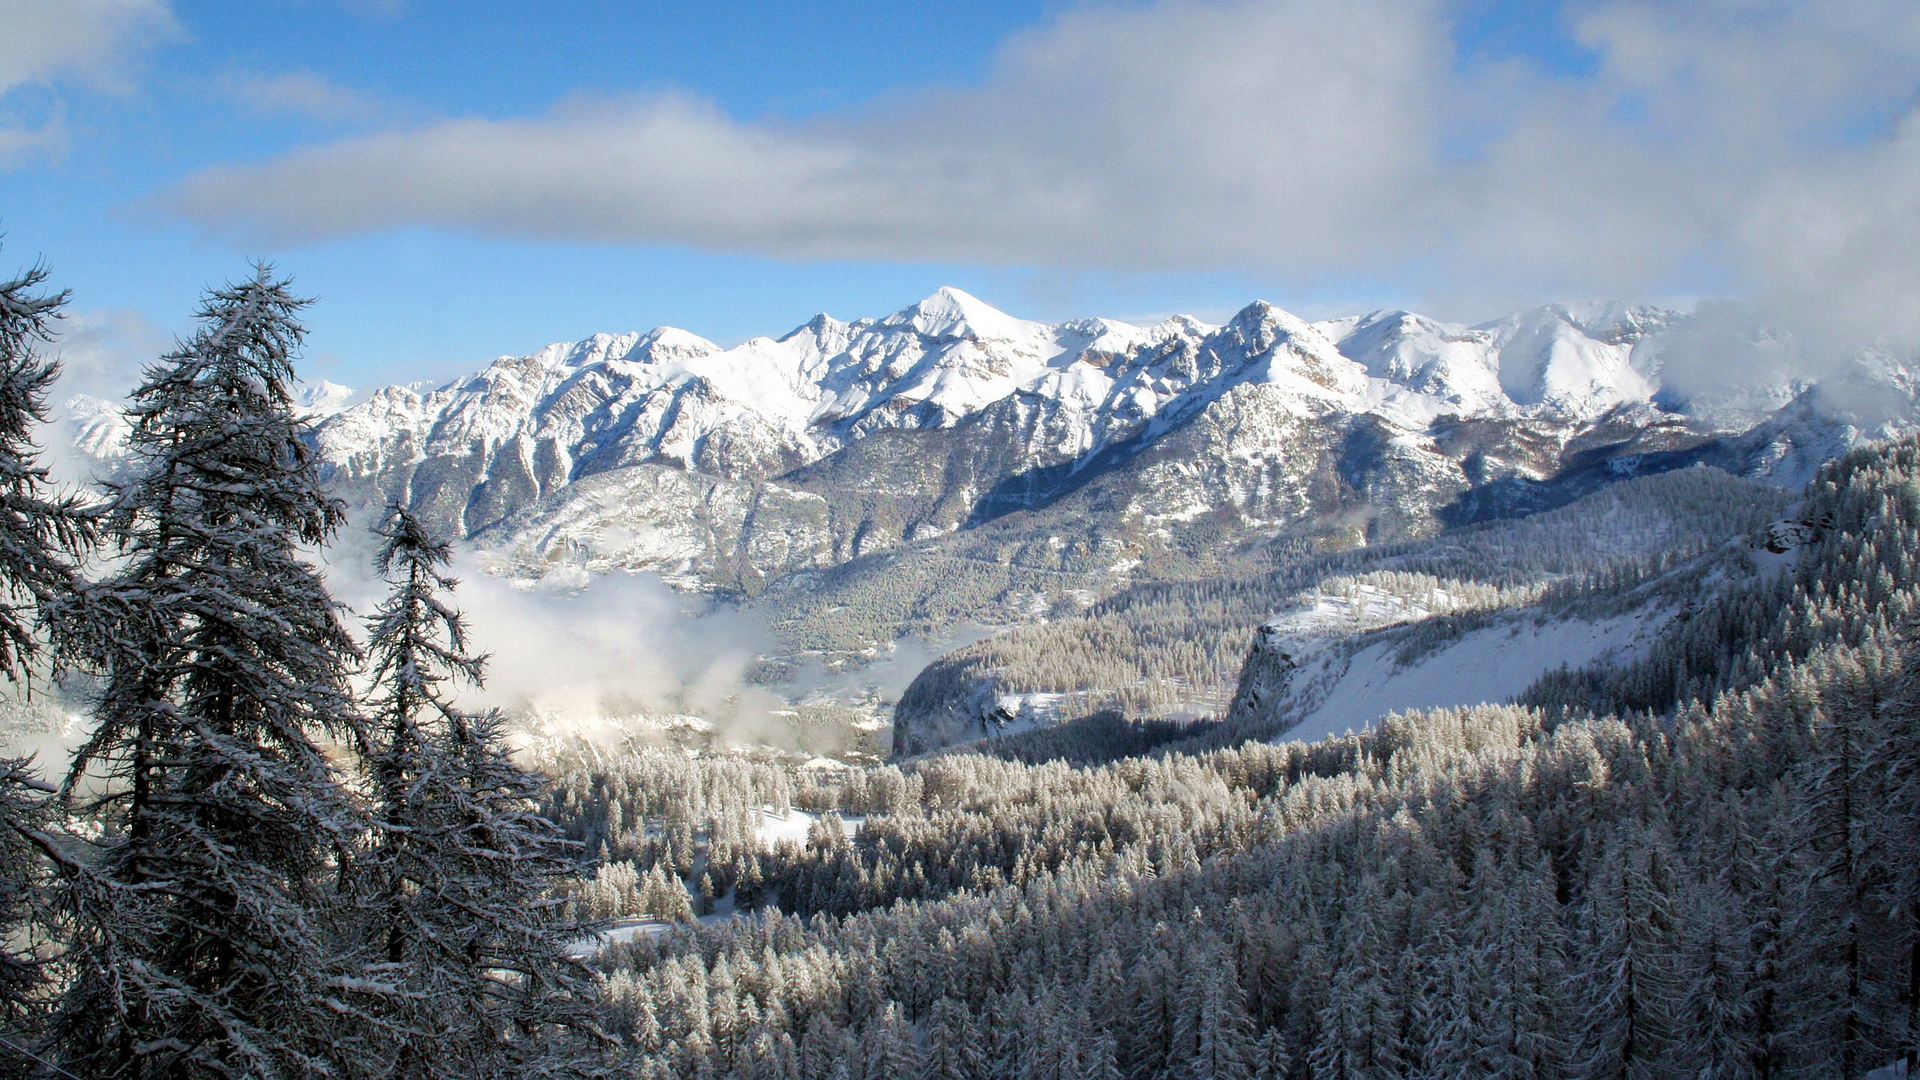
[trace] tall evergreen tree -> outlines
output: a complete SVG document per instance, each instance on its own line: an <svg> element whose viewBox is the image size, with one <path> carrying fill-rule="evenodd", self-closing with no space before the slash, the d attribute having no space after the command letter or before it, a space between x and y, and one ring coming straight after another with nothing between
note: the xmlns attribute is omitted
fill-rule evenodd
<svg viewBox="0 0 1920 1080"><path fill-rule="evenodd" d="M1877 916L1875 900L1888 870L1875 859L1874 827L1883 795L1881 770L1874 765L1875 722L1881 715L1881 672L1862 667L1852 654L1843 654L1824 667L1819 706L1812 709L1813 753L1796 764L1792 904L1787 939L1793 989L1800 1005L1788 1029L1797 1059L1811 1071L1854 1076L1880 1065L1898 1042L1887 1029L1902 1012L1884 960L1889 939Z"/></svg>
<svg viewBox="0 0 1920 1080"><path fill-rule="evenodd" d="M1584 923L1576 940L1578 958L1570 974L1581 1040L1572 1062L1572 1075L1583 1080L1647 1080L1669 1074L1678 1000L1679 930L1674 912L1669 843L1663 833L1635 820L1615 828L1597 861L1584 904Z"/></svg>
<svg viewBox="0 0 1920 1080"><path fill-rule="evenodd" d="M360 742L364 732L348 696L345 677L357 653L314 566L299 551L325 541L342 521L342 508L320 487L304 423L293 410L291 360L304 334L296 314L306 305L264 265L250 281L208 292L195 334L148 369L129 410L134 479L116 488L107 523L121 555L117 572L97 589L98 637L91 649L103 675L94 732L73 761L66 790L92 767L107 777L107 791L87 801L102 826L95 866L108 889L91 895L76 891L71 984L58 1019L67 1069L93 1077L320 1076L346 1070L356 1049L342 1043L334 954L314 913L327 908L338 872L331 855L352 841L357 821L320 739Z"/></svg>
<svg viewBox="0 0 1920 1080"><path fill-rule="evenodd" d="M96 519L74 496L55 493L38 458L33 431L48 419L47 396L60 371L58 363L41 355L38 347L53 340L53 325L69 294L36 292L49 275L45 267L40 264L0 284L0 674L19 684L28 676L27 664L41 651L41 630L71 628L77 559L89 549L97 533Z"/></svg>
<svg viewBox="0 0 1920 1080"><path fill-rule="evenodd" d="M40 355L39 346L53 340L53 324L69 294L39 292L49 272L38 265L0 284L0 671L19 691L30 692L31 666L50 633L58 645L71 645L77 581L75 565L95 537L95 519L72 496L55 495L38 457L32 433L47 417L47 394L59 371L58 364ZM35 1040L39 1021L44 965L36 952L43 928L38 923L48 853L46 786L29 760L0 759L0 1035L10 1047ZM0 1062L29 1051L0 1046Z"/></svg>
<svg viewBox="0 0 1920 1080"><path fill-rule="evenodd" d="M48 811L45 785L27 760L0 757L0 1066L10 1065L24 1073L34 1064L32 1045L40 1040L46 985L44 957L39 954L42 903L45 892L45 820Z"/></svg>
<svg viewBox="0 0 1920 1080"><path fill-rule="evenodd" d="M1895 699L1884 712L1873 751L1875 767L1883 773L1885 797L1878 809L1876 828L1883 857L1892 871L1880 884L1889 918L1889 934L1897 944L1895 982L1904 984L1903 1013L1893 1018L1893 1033L1910 1077L1920 1077L1920 811L1920 712L1920 649L1910 647L1906 650Z"/></svg>
<svg viewBox="0 0 1920 1080"><path fill-rule="evenodd" d="M450 550L397 505L381 524L376 568L393 589L371 620L368 650L372 677L370 760L375 802L371 847L361 869L368 897L370 958L369 1011L379 1014L398 1078L572 1075L589 1070L596 1048L572 1035L592 1032L593 978L566 950L593 929L568 917L561 887L579 878L579 847L535 811L546 782L510 760L499 715L464 712L453 703L450 683L480 684L485 659L469 653L463 619L439 597L457 583L446 573Z"/></svg>
<svg viewBox="0 0 1920 1080"><path fill-rule="evenodd" d="M985 1067L985 1055L980 1042L981 1034L966 1005L950 997L943 996L934 1003L926 1022L927 1043L922 1080L970 1080L983 1074Z"/></svg>

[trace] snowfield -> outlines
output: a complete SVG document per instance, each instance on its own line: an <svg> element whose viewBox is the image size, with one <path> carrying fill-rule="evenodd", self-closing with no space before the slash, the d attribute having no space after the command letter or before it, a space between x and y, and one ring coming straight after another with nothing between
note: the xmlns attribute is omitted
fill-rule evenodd
<svg viewBox="0 0 1920 1080"><path fill-rule="evenodd" d="M1305 714L1279 741L1309 741L1372 727L1383 715L1410 710L1502 702L1522 692L1543 674L1561 667L1580 667L1593 662L1622 662L1637 658L1665 620L1664 613L1640 612L1598 621L1515 618L1467 634L1405 666L1396 659L1400 644L1383 640L1344 657L1338 649L1327 649L1294 675Z"/></svg>

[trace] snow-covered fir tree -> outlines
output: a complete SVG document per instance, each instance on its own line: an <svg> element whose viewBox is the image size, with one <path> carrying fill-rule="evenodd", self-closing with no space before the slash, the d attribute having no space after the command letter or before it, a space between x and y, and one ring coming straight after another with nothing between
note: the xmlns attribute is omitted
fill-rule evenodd
<svg viewBox="0 0 1920 1080"><path fill-rule="evenodd" d="M92 862L105 888L73 893L68 987L57 1021L65 1068L84 1075L127 1077L329 1076L351 1071L365 1050L340 1039L342 956L318 914L332 906L339 877L336 855L356 839L358 820L321 740L357 744L365 736L345 681L358 654L315 567L300 552L332 536L344 514L317 479L306 423L293 410L291 361L304 333L296 315L306 304L263 265L252 279L207 293L196 333L148 369L129 410L134 477L114 490L107 524L119 549L116 572L97 588L94 657L102 676L93 733L74 760L67 789L81 795L89 769L105 777L106 790L83 804L98 825Z"/></svg>
<svg viewBox="0 0 1920 1080"><path fill-rule="evenodd" d="M69 294L39 291L49 274L42 264L0 283L0 668L15 699L31 695L35 666L50 642L63 647L74 645L72 629L80 609L76 565L95 537L95 521L74 496L55 493L39 460L33 433L47 418L47 393L60 371L57 363L41 355L40 348L54 339L54 324ZM50 791L34 762L0 757L0 1062L31 1063L26 1045L38 1041L46 988L43 914L48 856L54 854L45 796Z"/></svg>
<svg viewBox="0 0 1920 1080"><path fill-rule="evenodd" d="M50 789L29 760L0 757L0 1065L26 1075L37 1065L34 1048L41 1043L48 985L46 957L39 950L46 941L42 909L47 891L46 847L54 842L46 831L49 809L46 795Z"/></svg>
<svg viewBox="0 0 1920 1080"><path fill-rule="evenodd" d="M96 534L96 520L74 495L53 492L46 467L39 462L34 430L48 420L48 393L60 370L58 363L41 355L39 347L53 340L53 325L69 294L37 292L49 274L42 264L0 284L0 671L17 684L27 679L27 665L41 650L44 633L53 629L64 640L77 611L75 562L90 546Z"/></svg>
<svg viewBox="0 0 1920 1080"><path fill-rule="evenodd" d="M457 583L446 573L451 551L402 507L393 506L380 525L376 569L391 585L391 593L370 620L370 766L374 800L370 847L356 869L365 904L366 979L359 990L397 1078L576 1075L589 1071L601 1048L594 1039L594 979L566 950L592 928L568 916L561 888L579 879L579 848L536 810L546 782L510 760L498 713L472 714L453 703L453 684L480 684L485 659L469 653L463 618L440 597Z"/></svg>

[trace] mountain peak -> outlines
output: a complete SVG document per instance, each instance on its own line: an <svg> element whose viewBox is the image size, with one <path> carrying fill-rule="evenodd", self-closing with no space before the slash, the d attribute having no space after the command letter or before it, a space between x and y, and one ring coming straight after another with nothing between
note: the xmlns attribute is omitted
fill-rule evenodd
<svg viewBox="0 0 1920 1080"><path fill-rule="evenodd" d="M343 410L355 394L354 389L322 379L312 383L300 383L296 395L296 405L308 416L317 419L333 415Z"/></svg>
<svg viewBox="0 0 1920 1080"><path fill-rule="evenodd" d="M708 355L722 351L718 345L693 333L671 326L656 327L640 337L634 344L632 352L642 354L653 360L676 360Z"/></svg>
<svg viewBox="0 0 1920 1080"><path fill-rule="evenodd" d="M946 339L972 336L977 338L1004 340L1028 336L1039 325L1015 318L962 290L951 286L943 286L930 296L884 320L883 325L906 326L929 338Z"/></svg>
<svg viewBox="0 0 1920 1080"><path fill-rule="evenodd" d="M1296 339L1304 335L1310 338L1317 338L1311 327L1297 316L1264 300L1255 300L1239 311L1229 323L1253 351L1265 351L1281 341Z"/></svg>

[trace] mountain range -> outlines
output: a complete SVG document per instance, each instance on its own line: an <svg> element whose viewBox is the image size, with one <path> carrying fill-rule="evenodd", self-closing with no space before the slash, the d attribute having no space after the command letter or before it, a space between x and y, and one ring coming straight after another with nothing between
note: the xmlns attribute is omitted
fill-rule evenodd
<svg viewBox="0 0 1920 1080"><path fill-rule="evenodd" d="M1693 317L1661 308L1610 303L1551 305L1472 327L1398 310L1313 322L1256 301L1219 326L1181 315L1147 326L1093 318L1050 324L1017 319L957 289L946 288L887 317L844 322L823 314L777 338L757 337L728 348L672 327L552 345L436 387L388 386L358 398L330 383L308 389L318 446L335 487L355 502L405 501L433 527L476 545L498 574L562 580L617 570L657 572L676 587L762 608L788 655L857 663L906 633L940 636L965 623L1005 626L1073 616L1133 586L1258 571L1322 552L1401 542L1565 505L1626 478L1703 464L1787 490L1854 443L1919 429L1913 363L1864 354L1821 381L1785 378L1732 392L1667 384L1664 368ZM65 409L74 446L100 460L114 457L125 425L111 404L76 398Z"/></svg>

